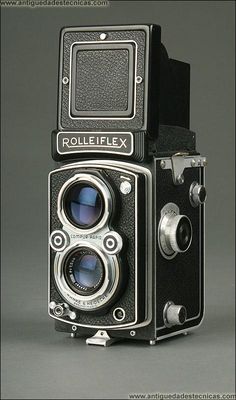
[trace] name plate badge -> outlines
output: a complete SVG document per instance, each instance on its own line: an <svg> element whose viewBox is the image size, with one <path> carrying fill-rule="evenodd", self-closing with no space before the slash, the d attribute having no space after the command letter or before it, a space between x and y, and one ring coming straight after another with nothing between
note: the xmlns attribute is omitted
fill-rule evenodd
<svg viewBox="0 0 236 400"><path fill-rule="evenodd" d="M65 154L90 152L95 153L109 153L129 156L133 154L133 134L130 132L58 132L57 137L57 150L59 154Z"/></svg>

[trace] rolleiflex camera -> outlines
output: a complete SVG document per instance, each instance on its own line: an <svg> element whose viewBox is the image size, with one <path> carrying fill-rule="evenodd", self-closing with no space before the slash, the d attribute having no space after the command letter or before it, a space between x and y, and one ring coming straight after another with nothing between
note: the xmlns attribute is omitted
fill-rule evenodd
<svg viewBox="0 0 236 400"><path fill-rule="evenodd" d="M67 28L62 30L60 44L58 109L57 130L52 133L52 157L61 164L49 176L49 314L55 321L56 330L70 333L72 337L85 336L87 343L107 346L117 339L125 338L148 341L152 345L164 338L187 332L201 324L204 311L204 202L207 194L204 185L204 172L206 161L195 149L195 135L189 127L190 65L170 58L161 42L161 28L156 25L132 25L128 26L114 26Z"/></svg>

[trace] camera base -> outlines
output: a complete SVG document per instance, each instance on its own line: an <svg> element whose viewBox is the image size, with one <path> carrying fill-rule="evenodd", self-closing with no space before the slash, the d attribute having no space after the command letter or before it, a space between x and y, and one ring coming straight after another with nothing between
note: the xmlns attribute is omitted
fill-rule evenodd
<svg viewBox="0 0 236 400"><path fill-rule="evenodd" d="M109 346L116 341L121 340L117 338L111 338L105 330L98 330L95 335L91 337L86 339L86 344L93 345L97 345L107 347Z"/></svg>

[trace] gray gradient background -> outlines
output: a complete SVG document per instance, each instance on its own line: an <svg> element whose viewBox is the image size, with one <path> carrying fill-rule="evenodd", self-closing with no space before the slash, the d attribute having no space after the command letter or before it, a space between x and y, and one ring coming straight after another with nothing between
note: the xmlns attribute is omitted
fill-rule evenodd
<svg viewBox="0 0 236 400"><path fill-rule="evenodd" d="M234 392L234 10L234 2L201 1L159 2L114 1L109 8L2 9L2 181L3 185L2 208L2 323L2 398L7 399L48 399L127 398L129 393L138 392L154 393L159 392ZM94 24L145 23L146 21L162 25L162 37L171 57L191 62L191 128L197 132L198 149L208 158L207 177L208 196L206 214L206 317L203 325L191 335L166 341L153 348L144 343L125 342L106 348L88 347L83 340L72 340L66 334L54 332L54 322L47 317L47 174L54 166L50 156L50 134L56 125L58 38L60 28L64 26Z"/></svg>

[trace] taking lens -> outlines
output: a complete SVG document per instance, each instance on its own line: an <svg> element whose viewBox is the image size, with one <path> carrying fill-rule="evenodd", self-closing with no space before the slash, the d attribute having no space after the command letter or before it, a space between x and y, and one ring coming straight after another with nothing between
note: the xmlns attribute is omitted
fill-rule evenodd
<svg viewBox="0 0 236 400"><path fill-rule="evenodd" d="M74 225L82 229L91 228L97 224L100 220L102 216L104 209L104 201L102 196L100 192L96 187L89 183L85 182L79 182L70 186L67 190L64 197L64 209L67 217L70 222Z"/></svg>
<svg viewBox="0 0 236 400"><path fill-rule="evenodd" d="M79 294L84 295L90 295L98 291L102 284L103 283L105 274L103 262L102 261L95 251L91 250L87 248L82 248L72 252L66 260L64 266L66 280L69 286L75 291Z"/></svg>
<svg viewBox="0 0 236 400"><path fill-rule="evenodd" d="M176 231L176 239L179 249L184 252L185 251L187 250L192 239L192 231L191 224L188 218L184 216L179 220L179 222Z"/></svg>

